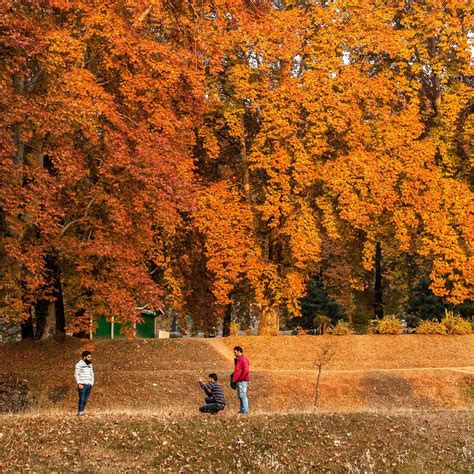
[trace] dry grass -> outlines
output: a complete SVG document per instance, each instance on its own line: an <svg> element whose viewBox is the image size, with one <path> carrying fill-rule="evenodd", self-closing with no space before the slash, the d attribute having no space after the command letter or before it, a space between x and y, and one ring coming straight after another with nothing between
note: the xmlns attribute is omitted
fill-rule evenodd
<svg viewBox="0 0 474 474"><path fill-rule="evenodd" d="M293 370L314 368L314 358L319 347L328 343L334 350L336 354L327 368L334 370L366 370L408 368L441 368L474 366L474 335L458 336L424 335L351 335L343 337L321 336L267 337L263 336L226 338L222 340L230 351L235 345L241 345L250 359L254 369L286 369Z"/></svg>
<svg viewBox="0 0 474 474"><path fill-rule="evenodd" d="M177 418L151 413L104 413L91 417L79 418L71 416L36 414L32 416L7 416L0 419L2 471L25 471L43 472L60 471L87 472L139 472L156 470L163 472L317 472L470 472L474 469L470 439L473 414L468 412L404 413L309 413L270 415L263 414L249 417L220 418L210 416Z"/></svg>
<svg viewBox="0 0 474 474"><path fill-rule="evenodd" d="M88 407L88 417L75 418L76 396L72 372L82 348L80 341L69 339L63 343L24 343L0 346L1 371L14 373L27 380L36 402L26 413L0 417L0 471L138 472L158 470L168 472L318 472L472 472L472 434L474 387L472 352L473 337L399 336L351 336L340 338L308 337L266 338L250 337L221 340L123 341L97 341L94 354L96 381ZM242 418L233 414L237 411L236 393L227 386L227 377L232 369L232 346L242 344L252 363L252 380L249 391L251 416ZM224 417L200 416L196 410L204 397L195 380L211 371L218 372L223 379L228 405ZM331 342L337 354L321 378L320 409L312 406L316 376L314 364L318 347Z"/></svg>
<svg viewBox="0 0 474 474"><path fill-rule="evenodd" d="M249 390L252 410L273 411L310 409L313 403L316 375L314 364L320 344L333 344L335 356L322 373L320 403L324 410L356 410L397 406L414 409L456 409L474 406L474 376L471 369L473 336L449 337L424 336L349 336L340 338L303 336L299 337L251 337L208 340L196 339L142 341L96 341L94 356L96 383L89 402L93 410L168 412L195 413L204 397L196 381L211 371L219 374L224 385L229 412L238 411L236 393L229 388L226 380L232 369L232 346L242 344L250 358L252 367L252 380ZM80 341L69 339L64 343L23 343L0 346L1 371L14 373L28 382L38 410L58 410L63 413L74 412L77 398L72 373L82 347Z"/></svg>

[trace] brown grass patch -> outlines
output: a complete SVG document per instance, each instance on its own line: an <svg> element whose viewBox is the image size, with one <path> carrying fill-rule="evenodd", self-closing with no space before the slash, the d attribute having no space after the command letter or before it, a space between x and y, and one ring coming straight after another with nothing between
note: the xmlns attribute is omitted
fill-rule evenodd
<svg viewBox="0 0 474 474"><path fill-rule="evenodd" d="M326 336L283 336L277 337L255 336L233 337L223 339L230 352L235 345L241 345L250 359L253 369L313 369L317 350L323 345L328 343L336 354L326 369L339 370L364 370L410 368L437 368L474 366L474 335L459 336L417 335L351 335L342 337Z"/></svg>
<svg viewBox="0 0 474 474"><path fill-rule="evenodd" d="M473 466L470 427L474 421L472 412L439 412L431 413L374 413L261 415L246 418L190 417L177 419L149 413L104 413L97 416L81 418L59 415L7 416L0 420L2 439L1 468L7 472L25 471L44 472L58 471L91 472L260 472L265 473L278 472L472 472Z"/></svg>
<svg viewBox="0 0 474 474"><path fill-rule="evenodd" d="M267 411L309 410L313 405L316 376L314 361L317 350L324 342L334 344L336 356L322 373L320 406L324 409L345 410L403 407L412 409L427 408L460 408L473 406L474 397L471 348L474 336L447 337L427 336L376 336L321 337L247 337L211 340L193 339L172 340L96 341L94 355L96 382L91 396L89 408L94 410L171 411L194 413L203 401L203 394L196 381L211 372L218 372L225 390L229 413L238 410L237 394L228 386L228 377L232 369L232 347L241 343L251 360L252 380L249 390L251 410ZM55 410L74 413L77 395L72 373L82 348L80 341L69 339L64 342L37 343L25 342L0 346L1 371L13 373L26 382L35 402L34 410Z"/></svg>

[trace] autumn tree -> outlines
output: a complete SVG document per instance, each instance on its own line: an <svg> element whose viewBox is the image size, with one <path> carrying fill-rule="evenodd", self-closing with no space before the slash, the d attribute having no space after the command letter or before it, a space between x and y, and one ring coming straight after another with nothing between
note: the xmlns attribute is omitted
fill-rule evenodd
<svg viewBox="0 0 474 474"><path fill-rule="evenodd" d="M391 262L413 262L432 271L433 286L444 284L446 288L436 290L449 298L465 298L470 278L465 245L469 245L467 211L471 197L463 181L447 181L446 173L440 168L432 135L428 131L423 97L426 79L416 74L417 40L429 30L423 9L412 3L376 4L367 1L330 3L298 1L263 4L253 14L259 21L256 26L244 4L223 2L210 14L196 14L196 37L207 38L209 23L219 35L213 51L219 51L220 64L207 59L206 80L208 111L199 133L198 170L212 194L227 199L215 182L231 186L237 194L232 208L243 215L250 210L253 225L246 228L243 248L234 242L232 233L218 232L219 240L210 235L224 224L218 200L206 203L205 229L207 269L227 268L232 260L235 275L212 271L215 287L226 287L217 300L229 305L229 293L250 268L243 257L248 246L257 251L251 286L262 309L260 333L276 333L282 308L296 317L308 275L324 268L334 289L351 309L353 292L366 295L377 314L382 315L387 301L386 287L400 284L400 277L409 278L404 268L390 269ZM452 20L460 46L452 49L446 60L465 69L467 33L458 20ZM437 4L424 10L436 10L440 17L448 15L463 17L463 10L448 9ZM449 258L442 253L456 241L460 244ZM449 185L456 186L457 204L453 202ZM447 271L436 280L437 267ZM337 260L328 249L337 249Z"/></svg>
<svg viewBox="0 0 474 474"><path fill-rule="evenodd" d="M472 223L468 216L472 196L460 171L455 180L440 161L439 128L426 111L428 82L438 81L431 73L432 41L437 43L437 67L445 81L446 100L457 107L457 115L445 110L448 115L440 123L452 121L459 127L454 143L447 148L456 151L463 157L463 139L469 105L464 78L469 64L468 30L465 21L467 12L461 3L448 7L438 1L427 5L414 2L373 7L372 3L359 2L355 5L339 6L344 12L344 27L346 63L340 76L351 80L338 89L341 101L349 92L353 113L359 114L344 131L346 148L350 151L328 167L327 183L341 210L341 217L366 234L365 255L366 268L370 269L375 262L377 245L399 255L410 254L424 258L431 273L432 289L454 303L467 298L472 280L470 257Z"/></svg>
<svg viewBox="0 0 474 474"><path fill-rule="evenodd" d="M279 72L281 41L291 30L291 25L285 30L278 29L283 23L271 5L262 3L260 7L243 8L223 17L232 19L232 24L223 24L221 69L208 71L207 84L210 108L200 134L201 139L200 170L205 180L209 180L209 188L215 197L214 202L206 205L211 211L205 215L209 268L234 268L232 279L222 271L214 272L216 284L222 286L222 278L226 283L226 291L218 297L225 304L229 304L229 294L241 283L252 291L256 302L261 306L260 333L274 333L279 324L280 307L285 306L297 313L298 299L304 287L304 279L293 266L294 260L300 260L302 276L312 268L303 269L304 262L315 260L314 245L318 246L318 239L312 229L306 230L304 226L312 221L311 209L303 204L297 204L287 223L287 232L284 237L280 236L280 228L272 218L272 204L266 200L266 177L263 169L259 169L257 151L270 131L266 126L265 109L277 95L273 92L274 84L285 76ZM219 209L218 202L228 202L228 198L222 193L225 188L233 191L232 220L246 220L246 226L237 226L237 233L216 231L226 225L222 221L227 219ZM285 61L289 61L297 53L295 47L283 51ZM299 238L286 237L299 226ZM283 253L282 241L286 239L285 250L293 248L294 252ZM226 183L224 189L214 186L215 181ZM212 231L219 233L219 239L212 238ZM273 155L263 158L272 163ZM292 17L292 24L295 25L296 17ZM259 157L266 154L261 149ZM198 214L197 221L203 221Z"/></svg>
<svg viewBox="0 0 474 474"><path fill-rule="evenodd" d="M51 317L63 299L70 329L88 329L90 319L104 313L122 323L138 321L137 303L147 301L152 308L162 301L160 288L151 274L165 265L162 248L180 217L180 210L189 208L192 198L193 175L191 150L194 142L194 128L199 122L203 93L194 67L193 54L173 39L173 34L162 28L163 16L157 6L152 12L144 2L113 3L58 2L9 2L1 5L4 55L1 72L3 124L0 138L3 146L1 203L2 227L2 281L3 317L9 320L26 318L45 300ZM56 329L64 331L64 324L58 320Z"/></svg>

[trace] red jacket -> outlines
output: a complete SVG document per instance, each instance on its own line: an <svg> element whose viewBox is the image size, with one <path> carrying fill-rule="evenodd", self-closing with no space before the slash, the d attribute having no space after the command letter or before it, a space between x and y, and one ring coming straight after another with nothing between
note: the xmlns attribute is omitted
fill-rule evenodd
<svg viewBox="0 0 474 474"><path fill-rule="evenodd" d="M250 382L249 371L249 361L246 356L243 355L235 359L235 364L233 380L234 383L245 381Z"/></svg>

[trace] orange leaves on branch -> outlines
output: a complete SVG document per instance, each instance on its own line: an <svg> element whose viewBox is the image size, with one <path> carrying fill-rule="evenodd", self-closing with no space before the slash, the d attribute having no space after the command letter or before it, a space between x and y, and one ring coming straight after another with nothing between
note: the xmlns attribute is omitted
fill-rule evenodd
<svg viewBox="0 0 474 474"><path fill-rule="evenodd" d="M68 320L72 326L91 316L115 316L118 322L135 322L139 316L136 311L137 304L148 303L151 309L163 303L162 281L153 278L152 271L157 265L167 267L163 252L165 238L172 235L182 213L192 208L194 180L192 150L203 107L202 81L191 60L192 54L181 46L170 33L163 42L151 33L160 22L158 12L138 29L131 28L131 15L116 1L98 6L79 1L56 3L54 8L35 2L2 6L2 23L11 41L0 70L2 94L1 107L5 114L0 140L10 153L2 157L0 205L2 213L2 261L11 271L4 281L1 296L11 306L9 285L15 287L15 298L27 309L46 297L57 283L44 272L44 260L53 254L58 265ZM143 9L143 2L128 2L127 9L137 13ZM28 29L19 26L21 22L30 25ZM35 32L35 46L29 31ZM7 175L15 176L14 180L6 180Z"/></svg>
<svg viewBox="0 0 474 474"><path fill-rule="evenodd" d="M465 2L455 0L447 7L440 0L388 4L366 0L311 4L234 1L173 2L113 1L98 5L79 0L74 2L11 2L0 5L5 60L0 64L1 110L0 215L2 279L1 295L10 318L21 309L25 317L32 304L55 293L44 261L53 255L58 261L68 314L79 320L86 315L113 314L124 323L136 321L136 303L146 301L157 307L165 298L183 312L195 303L201 313L233 302L233 292L246 291L262 308L284 306L295 314L309 274L324 271L328 286L348 308L351 290L364 287L364 276L372 271L375 241L395 260L413 256L422 271L431 272L434 292L455 303L467 298L472 284L472 192L469 186L469 134L472 129L469 28Z"/></svg>
<svg viewBox="0 0 474 474"><path fill-rule="evenodd" d="M235 284L246 276L252 278L248 273L249 269L258 266L260 258L260 250L256 244L252 222L252 213L250 209L241 203L239 195L226 181L208 186L201 194L197 209L194 215L195 225L198 231L205 235L206 261L207 270L213 275L213 294L221 304L229 303L229 295Z"/></svg>

